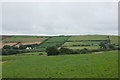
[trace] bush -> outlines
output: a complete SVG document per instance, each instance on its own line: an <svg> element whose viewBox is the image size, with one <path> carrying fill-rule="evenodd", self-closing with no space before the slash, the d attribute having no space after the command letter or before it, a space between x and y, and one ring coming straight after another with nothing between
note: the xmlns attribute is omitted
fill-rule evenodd
<svg viewBox="0 0 120 80"><path fill-rule="evenodd" d="M64 47L60 48L59 52L61 53L59 54L80 54L80 50L74 50L66 48L62 48Z"/></svg>
<svg viewBox="0 0 120 80"><path fill-rule="evenodd" d="M59 52L61 53L59 54L72 54L73 52L73 50L66 48L62 48L64 47L60 48Z"/></svg>
<svg viewBox="0 0 120 80"><path fill-rule="evenodd" d="M75 54L80 54L81 50L76 50L72 53Z"/></svg>
<svg viewBox="0 0 120 80"><path fill-rule="evenodd" d="M113 44L109 44L109 48L111 49L115 49L115 46Z"/></svg>
<svg viewBox="0 0 120 80"><path fill-rule="evenodd" d="M90 52L98 52L102 50L100 49L97 49L93 50L88 51Z"/></svg>
<svg viewBox="0 0 120 80"><path fill-rule="evenodd" d="M71 54L87 54L89 52L88 49L84 48L83 50L74 50L66 48L63 47L58 50L56 47L48 47L46 50L46 51L48 55L48 56L52 55L56 55L60 54L58 55Z"/></svg>
<svg viewBox="0 0 120 80"><path fill-rule="evenodd" d="M2 49L2 55L7 55L18 54L20 52L18 50L10 49Z"/></svg>
<svg viewBox="0 0 120 80"><path fill-rule="evenodd" d="M82 54L87 54L89 52L87 48L85 48L79 52Z"/></svg>
<svg viewBox="0 0 120 80"><path fill-rule="evenodd" d="M20 44L19 49L26 49L27 47L23 45L21 45Z"/></svg>
<svg viewBox="0 0 120 80"><path fill-rule="evenodd" d="M43 53L39 53L39 55L43 55Z"/></svg>
<svg viewBox="0 0 120 80"><path fill-rule="evenodd" d="M2 47L4 48L2 49L11 49L12 47L8 45L6 45Z"/></svg>
<svg viewBox="0 0 120 80"><path fill-rule="evenodd" d="M47 47L46 50L48 56L53 55L58 55L59 53L59 49L58 51L57 47L53 46L54 47Z"/></svg>

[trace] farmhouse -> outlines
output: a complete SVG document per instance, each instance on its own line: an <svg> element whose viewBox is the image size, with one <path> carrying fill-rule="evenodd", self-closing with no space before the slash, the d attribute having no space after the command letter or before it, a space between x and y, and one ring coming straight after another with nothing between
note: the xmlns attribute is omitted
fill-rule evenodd
<svg viewBox="0 0 120 80"><path fill-rule="evenodd" d="M32 49L39 44L26 44L28 45L23 45L26 46L26 49Z"/></svg>

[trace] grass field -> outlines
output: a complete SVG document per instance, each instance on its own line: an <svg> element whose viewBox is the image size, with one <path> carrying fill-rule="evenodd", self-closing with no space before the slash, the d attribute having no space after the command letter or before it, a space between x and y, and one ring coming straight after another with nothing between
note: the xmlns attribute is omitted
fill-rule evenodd
<svg viewBox="0 0 120 80"><path fill-rule="evenodd" d="M107 35L82 35L80 36L71 36L68 40L68 41L72 41L83 40L106 40L107 39ZM118 40L118 36L109 36L109 37L111 41L111 42L116 44L120 43ZM119 37L120 39L120 36Z"/></svg>
<svg viewBox="0 0 120 80"><path fill-rule="evenodd" d="M66 42L69 37L67 36L53 36L55 37L48 38L48 40L38 46L37 49L45 49L46 47L55 46L60 46Z"/></svg>
<svg viewBox="0 0 120 80"><path fill-rule="evenodd" d="M111 43L116 44L120 44L120 39L119 41L120 37L119 35L119 37L117 36L110 36Z"/></svg>
<svg viewBox="0 0 120 80"><path fill-rule="evenodd" d="M45 42L62 42L66 41L69 37L70 36L55 36L50 38Z"/></svg>
<svg viewBox="0 0 120 80"><path fill-rule="evenodd" d="M71 36L68 40L68 41L72 41L83 40L106 40L107 38L107 36L103 35L82 35L78 36Z"/></svg>
<svg viewBox="0 0 120 80"><path fill-rule="evenodd" d="M107 40L108 38L108 36L106 35L82 35L78 36L72 36L61 46L71 49L81 49L86 48L90 50L93 49L98 49L101 47L99 45L102 40ZM118 36L109 36L110 39L112 44L114 44L118 45L119 44L118 40ZM82 46L83 45L85 46Z"/></svg>
<svg viewBox="0 0 120 80"><path fill-rule="evenodd" d="M2 63L3 71L3 78L114 78L118 77L118 51L110 51L108 52L95 53L89 54L82 54L70 55L52 56L30 56L26 55L26 56L21 55L11 56L3 56L3 59L6 61Z"/></svg>
<svg viewBox="0 0 120 80"><path fill-rule="evenodd" d="M68 47L66 46L70 47L71 45L71 47L75 45L77 46L78 45L99 45L101 43L99 42L88 41L86 42L64 42L66 43L62 46Z"/></svg>
<svg viewBox="0 0 120 80"><path fill-rule="evenodd" d="M34 49L44 50L47 48L45 47L56 46L60 46L67 47L71 49L81 49L85 48L92 49L98 49L99 47L99 45L100 41L89 41L90 40L105 40L107 39L107 35L81 35L79 36L48 36L50 37L46 36L47 37L43 36L14 36L6 38L3 40L3 44L0 44L0 48L2 48L2 46L7 45L13 46L14 45L18 43L16 42L20 42L24 45L31 44L41 44ZM118 42L118 36L109 36L111 41L111 43L115 44L119 44L120 42ZM90 46L80 46L82 45L92 45ZM16 46L20 46L18 45L20 44L16 45ZM84 41L79 41L82 40ZM87 39L88 41L86 41ZM8 43L5 43L6 42Z"/></svg>

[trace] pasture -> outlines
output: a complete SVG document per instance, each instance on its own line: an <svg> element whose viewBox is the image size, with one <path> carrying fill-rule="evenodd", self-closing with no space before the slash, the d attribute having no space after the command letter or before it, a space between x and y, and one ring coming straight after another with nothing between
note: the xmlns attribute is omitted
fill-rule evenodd
<svg viewBox="0 0 120 80"><path fill-rule="evenodd" d="M90 50L98 49L101 47L99 45L101 41L104 41L110 39L111 43L117 45L118 45L119 41L118 43L118 36L109 36L109 39L107 35L81 35L79 36L73 36L69 37L69 39L61 46L71 49L82 49L86 48Z"/></svg>
<svg viewBox="0 0 120 80"><path fill-rule="evenodd" d="M36 49L44 49L51 46L55 46L59 47L65 43L69 37L70 36L54 36L49 38L47 39L49 40L47 40L38 46Z"/></svg>
<svg viewBox="0 0 120 80"><path fill-rule="evenodd" d="M111 43L116 44L120 44L120 39L119 41L120 37L120 36L110 36Z"/></svg>
<svg viewBox="0 0 120 80"><path fill-rule="evenodd" d="M41 56L35 55L31 56L27 55L18 55L4 56L2 57L5 62L2 63L2 68L3 66L2 73L3 73L2 76L4 78L117 78L118 76L118 51L107 51L103 52L88 54L79 54L69 55L51 56Z"/></svg>
<svg viewBox="0 0 120 80"><path fill-rule="evenodd" d="M98 46L100 42L95 42L89 41L83 42L84 41L80 42L64 42L66 43L62 46L67 47L67 46L70 47L82 45L92 45L90 46L94 45Z"/></svg>
<svg viewBox="0 0 120 80"><path fill-rule="evenodd" d="M72 36L67 40L70 41L76 41L79 40L77 41L82 40L106 40L107 39L106 35L81 35L79 36Z"/></svg>
<svg viewBox="0 0 120 80"><path fill-rule="evenodd" d="M101 47L99 45L102 40L107 40L108 38L108 36L106 35L82 35L78 36L48 36L50 37L46 36L15 36L7 37L2 40L3 44L1 42L0 47L1 49L2 47L2 46L6 45L15 46L13 45L19 46L21 44L25 45L40 44L33 49L39 50L42 50L43 51L48 47L54 46L61 47L61 46L64 47L72 49L81 49L85 48L90 49L97 49ZM120 42L118 42L118 36L109 36L109 40L110 39L112 44L118 45ZM21 43L18 43L19 42Z"/></svg>

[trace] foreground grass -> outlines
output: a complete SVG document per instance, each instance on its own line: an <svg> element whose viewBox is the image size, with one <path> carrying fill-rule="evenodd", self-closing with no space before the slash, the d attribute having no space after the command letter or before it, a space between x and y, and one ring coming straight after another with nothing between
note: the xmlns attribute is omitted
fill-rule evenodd
<svg viewBox="0 0 120 80"><path fill-rule="evenodd" d="M81 54L71 55L53 56L19 56L21 55L15 56L6 56L2 57L5 58L3 59L10 58L14 60L9 60L3 63L2 68L3 66L3 78L113 78L118 77L118 55L117 51L112 51L108 52L88 54Z"/></svg>

